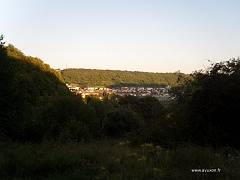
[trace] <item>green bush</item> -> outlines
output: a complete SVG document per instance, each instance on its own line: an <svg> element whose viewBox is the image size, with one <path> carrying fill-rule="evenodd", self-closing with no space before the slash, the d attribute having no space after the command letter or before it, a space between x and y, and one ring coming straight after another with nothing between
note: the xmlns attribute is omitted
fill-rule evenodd
<svg viewBox="0 0 240 180"><path fill-rule="evenodd" d="M100 130L100 124L97 120L96 115L94 110L85 104L82 100L80 96L76 95L70 95L72 96L59 97L55 99L45 107L43 109L39 120L42 124L43 134L48 138L58 138L60 134L66 131L71 132L73 137L77 137L81 130L86 131L89 127L89 131L94 137L98 134ZM77 134L76 135L77 128L80 128Z"/></svg>
<svg viewBox="0 0 240 180"><path fill-rule="evenodd" d="M91 137L91 134L89 128L83 122L79 121L78 121L74 118L68 122L64 128L60 133L59 138L60 142L64 143L74 141L78 142L82 141L86 142L90 141Z"/></svg>
<svg viewBox="0 0 240 180"><path fill-rule="evenodd" d="M103 132L107 135L113 137L121 137L125 135L125 133L133 131L133 130L137 130L141 125L141 119L137 116L138 115L129 109L124 107L119 107L115 109L107 114L107 121L104 127Z"/></svg>

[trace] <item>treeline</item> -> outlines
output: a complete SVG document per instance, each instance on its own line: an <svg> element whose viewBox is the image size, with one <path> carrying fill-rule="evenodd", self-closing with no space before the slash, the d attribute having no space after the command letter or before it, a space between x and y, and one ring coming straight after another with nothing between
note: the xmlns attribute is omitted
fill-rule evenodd
<svg viewBox="0 0 240 180"><path fill-rule="evenodd" d="M179 143L186 142L218 147L219 146L231 146L236 148L240 148L240 129L238 125L239 117L238 110L240 106L240 59L231 59L227 61L219 63L212 63L208 69L204 71L196 71L189 76L178 74L178 86L172 88L170 93L175 99L172 103L167 106L163 106L158 100L152 97L140 98L132 96L120 97L105 95L103 102L98 97L90 96L83 100L80 95L75 95L70 92L65 85L59 74L37 58L30 57L26 56L12 45L4 46L1 40L0 55L1 55L0 64L0 75L1 79L0 98L0 141L37 142L41 142L47 139L53 139L61 142L76 141L89 141L103 137L120 138L125 138L137 145L148 142L165 147L172 147Z"/></svg>
<svg viewBox="0 0 240 180"><path fill-rule="evenodd" d="M179 72L173 73L155 73L147 72L131 71L109 70L84 69L65 69L60 71L66 83L71 84L69 83L79 84L82 86L104 86L108 87L113 86L169 86L176 86L177 82L178 74L180 74L183 76L187 76L187 75Z"/></svg>

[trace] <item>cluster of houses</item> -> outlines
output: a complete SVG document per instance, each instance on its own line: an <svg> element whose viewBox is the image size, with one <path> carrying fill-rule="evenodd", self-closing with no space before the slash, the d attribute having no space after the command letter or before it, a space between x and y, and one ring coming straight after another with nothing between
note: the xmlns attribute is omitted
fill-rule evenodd
<svg viewBox="0 0 240 180"><path fill-rule="evenodd" d="M156 98L160 100L166 100L170 98L168 91L170 88L170 86L164 87L114 87L110 88L102 86L88 87L81 88L77 85L79 84L66 84L69 89L73 92L77 94L81 94L83 98L84 98L89 95L98 95L102 100L104 92L105 93L110 94L115 94L120 96L133 95L131 96L142 97L151 96Z"/></svg>

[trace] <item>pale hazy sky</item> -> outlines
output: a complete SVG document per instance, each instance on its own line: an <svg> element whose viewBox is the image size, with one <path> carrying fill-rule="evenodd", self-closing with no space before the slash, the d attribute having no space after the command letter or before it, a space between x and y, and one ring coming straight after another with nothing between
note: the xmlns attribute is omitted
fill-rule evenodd
<svg viewBox="0 0 240 180"><path fill-rule="evenodd" d="M179 70L185 73L190 73L195 70L205 69L203 65L209 65L206 59L218 62L240 56L240 0L1 0L0 5L1 9L0 34L4 34L6 43L12 44L26 55L37 57L41 59L53 68L58 68L62 69L66 68L66 62L68 68L112 69L119 70L141 71L156 72L174 72Z"/></svg>

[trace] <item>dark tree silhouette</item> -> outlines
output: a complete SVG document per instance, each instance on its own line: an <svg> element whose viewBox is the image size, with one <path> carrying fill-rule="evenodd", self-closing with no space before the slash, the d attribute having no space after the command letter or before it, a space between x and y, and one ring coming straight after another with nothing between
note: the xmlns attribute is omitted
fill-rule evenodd
<svg viewBox="0 0 240 180"><path fill-rule="evenodd" d="M181 77L179 79L183 84L179 87L172 89L172 94L176 100L176 109L178 109L177 113L182 114L182 122L187 126L186 133L187 139L202 144L210 144L216 146L222 145L240 147L240 129L238 123L240 120L239 112L240 102L240 59L233 59L235 58L218 63L211 63L210 67L204 71L202 70L193 72L188 79Z"/></svg>

